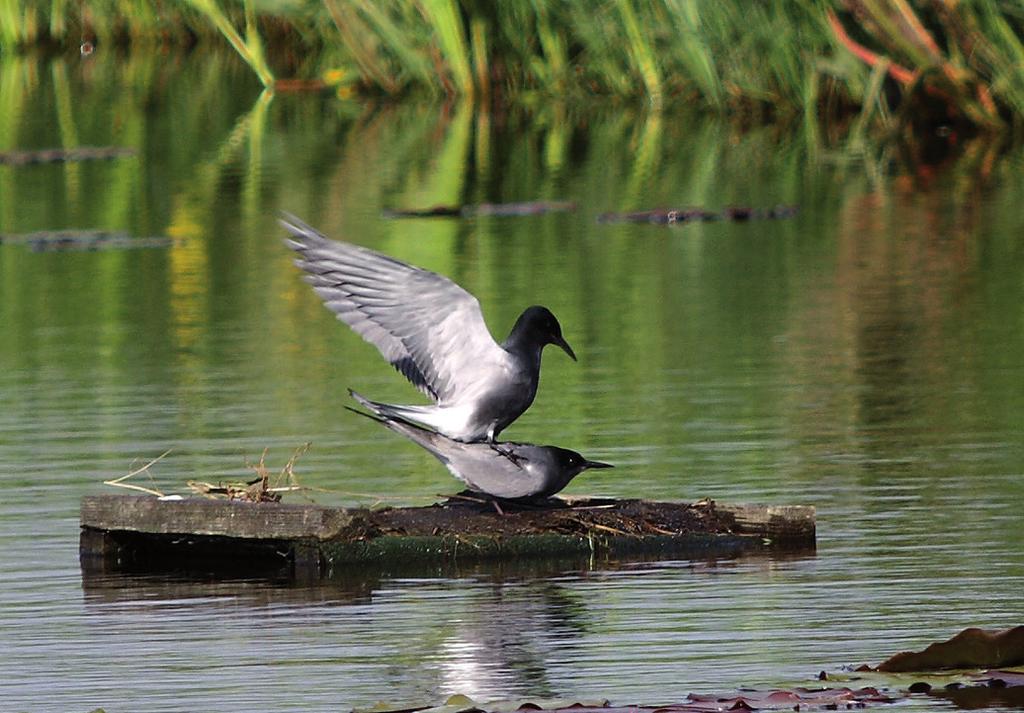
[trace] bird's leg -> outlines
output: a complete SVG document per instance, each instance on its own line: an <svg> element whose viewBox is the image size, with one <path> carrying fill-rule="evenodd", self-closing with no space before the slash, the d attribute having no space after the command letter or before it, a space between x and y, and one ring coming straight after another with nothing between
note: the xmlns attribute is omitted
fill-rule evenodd
<svg viewBox="0 0 1024 713"><path fill-rule="evenodd" d="M491 443L491 448L497 453L506 458L514 465L521 468L522 457L518 456L510 449L501 447L500 445Z"/></svg>
<svg viewBox="0 0 1024 713"><path fill-rule="evenodd" d="M518 456L509 448L502 448L495 440L495 435L492 427L488 434L488 441L490 448L510 461L514 465L521 468L520 461L523 459Z"/></svg>
<svg viewBox="0 0 1024 713"><path fill-rule="evenodd" d="M504 512L496 498L492 498L491 503L498 515L504 517L506 513Z"/></svg>

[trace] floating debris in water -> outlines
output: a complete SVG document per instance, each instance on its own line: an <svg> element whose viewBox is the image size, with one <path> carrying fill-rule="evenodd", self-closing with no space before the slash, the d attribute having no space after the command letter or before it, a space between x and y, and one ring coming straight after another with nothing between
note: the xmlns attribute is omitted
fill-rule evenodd
<svg viewBox="0 0 1024 713"><path fill-rule="evenodd" d="M117 249L163 248L179 244L180 240L162 236L134 237L125 232L101 230L64 230L62 231L40 231L23 234L0 235L0 243L17 243L26 245L33 252L95 251Z"/></svg>
<svg viewBox="0 0 1024 713"><path fill-rule="evenodd" d="M472 215L514 216L537 215L554 212L574 212L577 205L573 202L557 201L551 202L539 201L537 202L507 203L483 203L472 208Z"/></svg>
<svg viewBox="0 0 1024 713"><path fill-rule="evenodd" d="M692 222L706 222L724 220L735 222L759 219L777 219L793 217L798 211L798 206L779 205L768 209L761 209L737 206L725 208L717 212L697 208L691 209L661 209L621 213L611 212L600 214L596 220L601 223L630 222L634 223L677 224Z"/></svg>
<svg viewBox="0 0 1024 713"><path fill-rule="evenodd" d="M966 628L947 641L934 643L918 653L906 651L896 654L880 664L876 670L886 672L906 672L977 668L992 668L1024 665L1024 625L998 631L989 631L974 627ZM1024 685L1024 672L1019 678Z"/></svg>
<svg viewBox="0 0 1024 713"><path fill-rule="evenodd" d="M516 713L527 711L546 713L714 713L722 711L786 710L830 710L864 708L870 704L888 704L899 700L873 687L865 687L854 689L842 687L814 689L804 688L760 690L744 690L738 694L690 694L680 702L661 705L633 705L623 706L611 705L607 700L587 702L570 699L533 699L489 702L477 704L464 695L451 696L442 706L408 706L390 708L385 705L371 709L376 713L502 713ZM370 709L356 709L353 713L370 713Z"/></svg>
<svg viewBox="0 0 1024 713"><path fill-rule="evenodd" d="M423 209L385 209L382 215L387 218L445 217L502 216L506 217L538 215L554 212L573 212L576 208L576 203L561 201L534 201L530 202L496 203L484 203L476 205L438 205Z"/></svg>
<svg viewBox="0 0 1024 713"><path fill-rule="evenodd" d="M20 150L0 152L0 165L11 165L15 166L72 161L97 160L105 160L136 155L135 149L124 147L78 147L74 148L60 148L33 150Z"/></svg>
<svg viewBox="0 0 1024 713"><path fill-rule="evenodd" d="M386 218L436 217L463 217L465 208L462 206L437 205L423 209L386 209L382 211L382 216Z"/></svg>
<svg viewBox="0 0 1024 713"><path fill-rule="evenodd" d="M754 689L742 688L735 692L691 693L679 702L657 705L613 705L608 700L544 699L525 699L477 703L462 694L451 696L441 705L411 705L391 706L380 704L371 709L355 709L353 713L507 713L534 711L541 713L717 713L723 711L770 711L849 710L907 702L915 695L923 694L946 699L958 706L972 710L995 707L1019 708L1024 701L1024 672L999 670L968 676L962 681L934 687L926 683L915 683L902 690L874 685L862 685L858 687L799 687L775 689Z"/></svg>

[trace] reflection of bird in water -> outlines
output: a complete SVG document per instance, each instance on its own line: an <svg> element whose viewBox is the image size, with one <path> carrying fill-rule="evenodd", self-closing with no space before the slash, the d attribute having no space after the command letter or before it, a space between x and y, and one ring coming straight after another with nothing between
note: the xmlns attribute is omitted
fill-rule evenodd
<svg viewBox="0 0 1024 713"><path fill-rule="evenodd" d="M449 279L366 248L330 240L293 216L285 216L280 223L293 235L286 244L300 255L295 263L309 274L305 277L330 310L379 351L409 381L437 403L429 406L399 405L371 402L373 410L386 416L414 421L462 442L492 441L531 405L538 389L542 348L550 343L561 347L572 359L576 358L553 314L543 306L528 307L519 317L506 340L500 346L489 333L477 299Z"/></svg>
<svg viewBox="0 0 1024 713"><path fill-rule="evenodd" d="M446 695L460 693L478 701L518 695L549 697L556 695L548 678L548 670L564 656L586 630L586 607L577 597L565 588L548 581L523 584L496 584L470 600L465 613L439 647L441 681L438 688Z"/></svg>
<svg viewBox="0 0 1024 713"><path fill-rule="evenodd" d="M453 475L475 491L498 498L509 499L536 499L548 497L561 491L576 475L589 468L611 468L610 464L589 460L573 451L553 446L542 446L509 442L490 443L463 443L399 419L355 411L384 425L391 430L408 438L428 451L444 464ZM352 391L353 398L369 408L375 405Z"/></svg>

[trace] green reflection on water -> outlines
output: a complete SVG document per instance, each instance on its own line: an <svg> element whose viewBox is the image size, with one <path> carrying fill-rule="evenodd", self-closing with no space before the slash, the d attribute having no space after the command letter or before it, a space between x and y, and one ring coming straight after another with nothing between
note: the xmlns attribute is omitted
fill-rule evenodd
<svg viewBox="0 0 1024 713"><path fill-rule="evenodd" d="M0 243L0 471L7 477L3 513L13 538L34 542L6 566L22 577L35 569L40 546L59 553L65 585L28 584L65 602L77 602L76 515L80 495L104 491L98 483L174 446L156 473L158 487L181 490L185 479L247 475L243 462L270 446L269 464L281 466L297 444L315 442L296 470L305 483L339 490L320 501L428 502L456 484L430 456L342 410L348 385L378 399L404 401L416 395L371 349L332 318L292 266L274 215L288 209L333 236L371 246L450 276L478 296L491 328L500 338L524 306L540 301L555 310L581 362L547 353L538 401L507 433L510 438L557 443L620 466L575 480L571 494L811 502L819 506L819 559L795 564L765 563L681 573L565 585L565 598L527 593L513 632L551 627L533 608L581 609L580 649L626 651L650 665L614 684L600 656L553 666L547 642L533 663L535 637L521 643L545 693L572 679L655 701L651 679L668 686L693 666L718 676L743 655L759 671L792 670L793 660L847 663L852 638L863 661L913 636L943 638L967 624L1008 625L1024 571L1022 548L1024 376L1024 264L1020 152L970 144L946 163L903 167L890 147L857 157L771 127L738 127L697 118L556 105L482 112L466 106L360 106L317 95L262 95L245 70L214 55L40 62L19 57L0 62L0 150L79 145L130 145L138 155L113 161L0 168L0 234L63 229L104 229L177 238L169 249L36 253L20 242ZM458 662L441 644L472 639L476 622L502 622L510 607L490 592L469 598L440 620L412 584L405 604L368 609L390 648L373 661L412 676L410 663L432 656ZM800 203L793 220L675 226L597 223L605 210ZM519 218L384 220L382 208L540 199L577 201L576 213ZM347 641L353 616L281 624L282 638L321 642L323 625ZM168 618L175 650L182 629L216 637L215 651L257 651L260 660L244 669L266 675L260 646L225 647L219 632ZM131 655L152 629L146 617L125 635ZM256 638L247 610L231 621ZM659 637L661 661L646 660L650 641ZM842 612L827 581L845 586ZM201 684L217 692L225 676Z"/></svg>
<svg viewBox="0 0 1024 713"><path fill-rule="evenodd" d="M539 301L555 309L582 358L578 366L549 353L538 403L508 434L515 439L555 441L637 467L588 480L600 491L688 496L729 490L731 472L742 471L743 487L782 500L791 482L817 482L823 470L870 484L904 467L920 478L949 442L989 444L1008 468L1019 468L1022 412L1020 275L1019 163L971 145L944 165L864 171L804 136L784 137L771 127L737 127L696 117L560 106L486 112L467 106L356 106L323 95L262 95L239 67L217 56L40 61L11 57L0 68L0 140L4 149L80 145L126 145L138 155L111 161L0 168L0 231L103 229L178 239L170 249L38 254L17 243L1 246L0 363L19 386L52 372L88 388L98 402L136 387L157 386L157 399L138 408L175 411L150 437L164 440L331 434L325 458L341 452L341 436L354 438L355 465L368 469L386 437L344 418L344 387L353 386L385 400L416 398L372 350L335 323L291 267L273 219L279 208L294 212L331 235L363 243L450 276L479 297L490 326L500 338L524 306ZM794 220L661 226L595 223L605 210L800 203ZM383 220L382 208L538 199L577 201L576 213L521 218ZM445 477L424 455L400 451L408 459L407 490L444 487ZM131 408L120 408L104 434L113 453L131 429Z"/></svg>

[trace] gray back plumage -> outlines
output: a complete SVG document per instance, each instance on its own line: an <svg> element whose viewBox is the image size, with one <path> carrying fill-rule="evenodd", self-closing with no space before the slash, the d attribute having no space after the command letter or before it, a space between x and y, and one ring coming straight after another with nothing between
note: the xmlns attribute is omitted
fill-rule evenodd
<svg viewBox="0 0 1024 713"><path fill-rule="evenodd" d="M588 467L605 467L606 464L590 462L574 451L551 446L506 442L496 444L460 442L402 420L357 412L381 423L391 430L404 436L427 450L446 466L449 471L472 490L505 499L520 499L548 497L559 492L577 475Z"/></svg>

